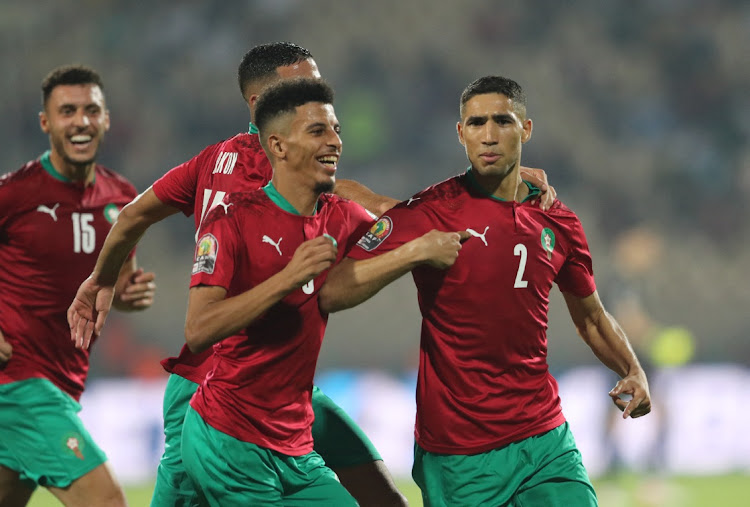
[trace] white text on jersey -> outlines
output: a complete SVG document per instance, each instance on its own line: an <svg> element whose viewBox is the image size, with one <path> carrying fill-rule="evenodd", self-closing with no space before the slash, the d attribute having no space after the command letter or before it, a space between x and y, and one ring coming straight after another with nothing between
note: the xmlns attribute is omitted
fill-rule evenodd
<svg viewBox="0 0 750 507"><path fill-rule="evenodd" d="M223 174L227 175L232 173L234 167L238 157L238 152L220 152L220 153L216 161L215 167L212 174Z"/></svg>

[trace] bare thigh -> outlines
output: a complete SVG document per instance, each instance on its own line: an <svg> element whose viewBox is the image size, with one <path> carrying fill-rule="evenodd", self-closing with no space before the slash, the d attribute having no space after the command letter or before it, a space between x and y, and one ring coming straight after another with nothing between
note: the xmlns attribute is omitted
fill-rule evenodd
<svg viewBox="0 0 750 507"><path fill-rule="evenodd" d="M341 483L358 502L361 507L403 507L408 505L406 498L397 488L387 468L382 460L346 467L333 468Z"/></svg>
<svg viewBox="0 0 750 507"><path fill-rule="evenodd" d="M0 507L23 507L28 503L29 499L34 490L20 481L19 473L4 466L0 465Z"/></svg>
<svg viewBox="0 0 750 507"><path fill-rule="evenodd" d="M94 505L104 507L126 507L127 503L123 492L107 463L103 463L75 481L65 488L49 487L49 491L67 507L85 507Z"/></svg>

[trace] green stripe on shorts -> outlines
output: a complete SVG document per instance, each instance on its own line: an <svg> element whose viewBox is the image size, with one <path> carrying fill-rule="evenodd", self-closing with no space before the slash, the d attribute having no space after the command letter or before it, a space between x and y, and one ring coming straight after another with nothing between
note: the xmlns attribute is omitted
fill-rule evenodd
<svg viewBox="0 0 750 507"><path fill-rule="evenodd" d="M81 405L47 379L35 378L0 385L0 426L4 435L0 441L0 464L19 472L21 479L30 486L39 485L63 488L105 462L106 456L93 440L78 415Z"/></svg>

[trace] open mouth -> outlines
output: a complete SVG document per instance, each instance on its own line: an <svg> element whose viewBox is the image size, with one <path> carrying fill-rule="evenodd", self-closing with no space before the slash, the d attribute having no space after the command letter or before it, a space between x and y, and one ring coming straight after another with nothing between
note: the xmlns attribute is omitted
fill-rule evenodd
<svg viewBox="0 0 750 507"><path fill-rule="evenodd" d="M337 167L338 159L339 159L338 155L326 155L317 158L318 162L325 166L331 173L335 173Z"/></svg>
<svg viewBox="0 0 750 507"><path fill-rule="evenodd" d="M83 150L89 147L94 138L91 135L79 134L78 135L74 135L69 138L70 142L76 149Z"/></svg>

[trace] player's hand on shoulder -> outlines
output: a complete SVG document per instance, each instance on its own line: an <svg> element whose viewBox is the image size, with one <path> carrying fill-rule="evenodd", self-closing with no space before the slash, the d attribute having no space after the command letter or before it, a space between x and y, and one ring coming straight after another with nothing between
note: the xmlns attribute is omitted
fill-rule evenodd
<svg viewBox="0 0 750 507"><path fill-rule="evenodd" d="M454 264L462 247L462 243L468 239L470 235L467 231L447 232L432 230L417 239L419 247L421 251L423 262L433 267L440 269L446 269Z"/></svg>
<svg viewBox="0 0 750 507"><path fill-rule="evenodd" d="M329 236L320 236L304 242L296 249L290 262L284 269L290 275L293 287L300 287L316 277L322 272L330 267L336 261L337 253L337 246L334 240Z"/></svg>
<svg viewBox="0 0 750 507"><path fill-rule="evenodd" d="M546 211L549 210L556 199L557 194L553 186L549 185L546 172L542 169L536 168L530 168L521 166L520 171L522 179L528 181L541 190L540 197L530 202L534 205L538 204L542 210Z"/></svg>
<svg viewBox="0 0 750 507"><path fill-rule="evenodd" d="M119 304L117 309L131 310L131 311L148 309L153 303L156 289L155 279L156 275L152 272L146 272L141 268L133 272L122 289L117 296Z"/></svg>
<svg viewBox="0 0 750 507"><path fill-rule="evenodd" d="M0 330L0 368L9 361L12 355L12 350L13 348L11 344L5 340L3 333Z"/></svg>
<svg viewBox="0 0 750 507"><path fill-rule="evenodd" d="M631 417L635 418L643 416L647 414L651 411L651 402L648 384L644 372L636 372L638 373L622 378L609 393L614 403L623 413L623 418Z"/></svg>

